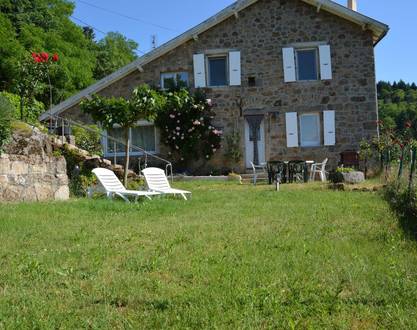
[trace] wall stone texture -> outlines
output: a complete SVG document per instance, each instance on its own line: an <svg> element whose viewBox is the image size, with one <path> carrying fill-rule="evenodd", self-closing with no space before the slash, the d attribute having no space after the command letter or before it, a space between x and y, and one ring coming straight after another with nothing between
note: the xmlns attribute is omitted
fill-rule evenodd
<svg viewBox="0 0 417 330"><path fill-rule="evenodd" d="M65 200L69 199L69 190L65 157L55 157L52 155L53 147L49 137L35 128L30 132L18 132L14 134L12 140L5 148L6 153L0 154L0 201L13 202L25 202L59 200Z"/></svg>
<svg viewBox="0 0 417 330"><path fill-rule="evenodd" d="M215 125L222 128L227 135L235 129L240 131L242 137L241 146L245 155L244 131L245 127L244 111L256 111L264 116L265 130L266 160L277 160L305 159L319 161L328 158L332 167L339 161L340 153L347 150L358 150L361 139L369 140L378 134L376 122L378 117L376 97L374 48L372 33L355 24L322 10L317 13L317 8L298 0L261 0L239 13L239 18L232 17L198 36L197 40L189 41L143 67L144 72L136 71L101 91L100 94L107 96L128 96L138 84L147 83L153 86L159 85L161 72L187 71L189 75L190 86L194 86L193 75L193 54L217 51L220 53L235 50L241 51L242 86L232 87L206 88L207 96L213 100L216 114ZM331 46L333 80L319 81L284 83L282 48L299 43L324 42ZM286 135L285 112L309 113L314 112L321 113L326 110L336 110L336 145L328 147L324 146L309 148L287 148ZM217 167L234 166L219 152L209 164ZM66 115L77 119L88 120L76 106L66 111ZM252 87L248 83L249 76L256 78L256 85ZM244 158L239 165L244 170Z"/></svg>

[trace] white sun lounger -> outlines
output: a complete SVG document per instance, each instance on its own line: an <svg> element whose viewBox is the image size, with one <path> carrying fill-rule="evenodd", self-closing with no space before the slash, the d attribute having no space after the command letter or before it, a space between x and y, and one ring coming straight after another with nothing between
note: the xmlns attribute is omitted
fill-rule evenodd
<svg viewBox="0 0 417 330"><path fill-rule="evenodd" d="M155 192L163 194L181 195L187 201L187 194L191 194L191 192L172 188L171 187L165 173L162 169L156 168L147 168L142 171L149 190Z"/></svg>
<svg viewBox="0 0 417 330"><path fill-rule="evenodd" d="M155 192L141 191L137 191L127 190L120 181L114 173L110 170L102 168L97 168L92 171L95 175L104 189L108 197L112 198L116 195L120 197L124 200L129 203L129 196L135 197L135 203L139 197L143 197L151 199L151 196L160 195L159 193Z"/></svg>

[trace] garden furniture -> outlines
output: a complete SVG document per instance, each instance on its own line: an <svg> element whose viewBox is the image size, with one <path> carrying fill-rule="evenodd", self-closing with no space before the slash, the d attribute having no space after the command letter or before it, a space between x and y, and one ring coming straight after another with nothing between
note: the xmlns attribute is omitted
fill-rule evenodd
<svg viewBox="0 0 417 330"><path fill-rule="evenodd" d="M290 183L299 182L306 182L305 180L306 176L305 174L308 169L307 170L306 162L304 161L297 160L293 161L290 161L288 164L289 181Z"/></svg>
<svg viewBox="0 0 417 330"><path fill-rule="evenodd" d="M319 174L320 178L322 182L326 182L327 181L327 177L328 171L327 173L326 168L328 161L327 157L322 163L317 163L312 165L312 169L310 175L310 180L313 181L314 181L317 174Z"/></svg>
<svg viewBox="0 0 417 330"><path fill-rule="evenodd" d="M186 194L192 194L191 192L183 190L175 189L171 187L164 171L164 170L157 168L147 168L141 171L144 175L147 186L150 191L156 192L161 194L165 194L180 195L186 200L187 200Z"/></svg>
<svg viewBox="0 0 417 330"><path fill-rule="evenodd" d="M288 162L287 163L283 161L269 161L268 163L267 161L268 178L268 182L269 184L273 184L274 182L285 183L287 182Z"/></svg>
<svg viewBox="0 0 417 330"><path fill-rule="evenodd" d="M116 176L113 171L107 169L101 168L97 168L92 171L99 181L105 192L108 198L112 199L115 195L120 197L129 204L129 198L127 197L131 196L135 197L135 203L139 197L144 197L149 199L153 196L159 195L161 194L156 192L142 191L137 191L127 190ZM91 196L91 193L88 194Z"/></svg>

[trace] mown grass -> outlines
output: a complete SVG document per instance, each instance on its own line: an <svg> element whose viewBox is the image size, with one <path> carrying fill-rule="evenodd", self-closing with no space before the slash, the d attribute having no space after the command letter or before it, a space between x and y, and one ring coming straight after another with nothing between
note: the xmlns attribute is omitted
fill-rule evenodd
<svg viewBox="0 0 417 330"><path fill-rule="evenodd" d="M318 186L282 186L279 194L266 186L253 187L214 183L183 183L179 185L194 192L192 201L165 199L131 205L103 200L75 200L65 203L0 205L0 328L209 328L346 329L417 328L417 251L415 242L405 238L389 208L379 195L370 193L328 191Z"/></svg>

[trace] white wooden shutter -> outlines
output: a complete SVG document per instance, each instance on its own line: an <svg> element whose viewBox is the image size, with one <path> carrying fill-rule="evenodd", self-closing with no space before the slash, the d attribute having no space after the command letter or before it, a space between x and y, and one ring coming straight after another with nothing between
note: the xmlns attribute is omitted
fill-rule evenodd
<svg viewBox="0 0 417 330"><path fill-rule="evenodd" d="M229 52L229 73L230 77L229 78L229 82L230 86L240 86L241 84L241 55L240 51L232 51L234 52Z"/></svg>
<svg viewBox="0 0 417 330"><path fill-rule="evenodd" d="M291 113L286 113L286 123L287 143L287 147L297 147L299 146L298 137L298 130L297 113L295 112L289 112Z"/></svg>
<svg viewBox="0 0 417 330"><path fill-rule="evenodd" d="M194 72L194 80L195 88L202 88L206 87L206 80L205 59L205 55L203 54L196 54L193 56Z"/></svg>
<svg viewBox="0 0 417 330"><path fill-rule="evenodd" d="M327 146L332 146L336 144L336 138L335 115L335 111L324 111L323 114L324 137L324 145Z"/></svg>
<svg viewBox="0 0 417 330"><path fill-rule="evenodd" d="M284 77L284 81L287 82L295 82L296 80L295 58L294 48L283 48L283 59Z"/></svg>
<svg viewBox="0 0 417 330"><path fill-rule="evenodd" d="M321 80L328 80L332 79L332 72L331 53L330 46L328 45L320 45L319 48L320 66Z"/></svg>

